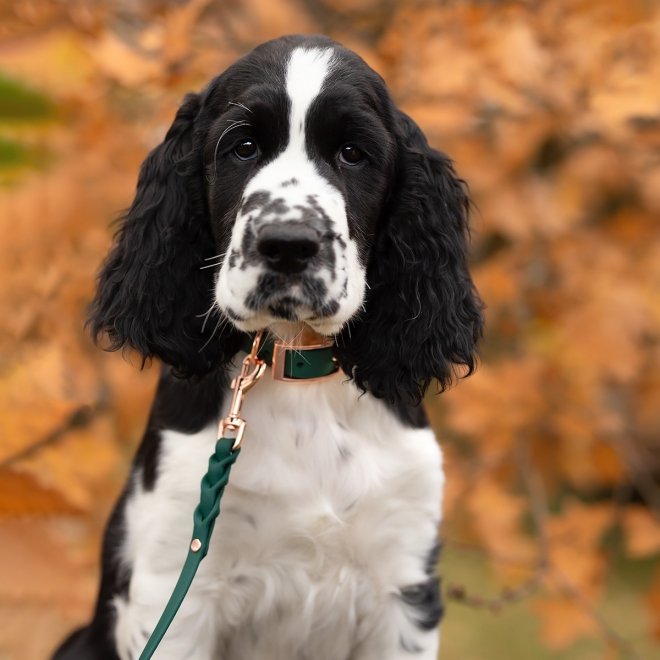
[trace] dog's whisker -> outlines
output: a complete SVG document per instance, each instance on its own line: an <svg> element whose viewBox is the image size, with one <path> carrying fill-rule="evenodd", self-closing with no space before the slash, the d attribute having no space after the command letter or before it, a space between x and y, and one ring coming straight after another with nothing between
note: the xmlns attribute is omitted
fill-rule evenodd
<svg viewBox="0 0 660 660"><path fill-rule="evenodd" d="M208 317L209 313L210 315L213 310L216 303L212 303L208 310L206 312L199 314L196 315L196 318L201 318Z"/></svg>
<svg viewBox="0 0 660 660"><path fill-rule="evenodd" d="M198 352L203 351L209 344L213 339L218 331L222 332L226 326L230 323L230 319L223 315L218 320L210 336L207 340L199 350Z"/></svg>
<svg viewBox="0 0 660 660"><path fill-rule="evenodd" d="M295 348L292 348L294 355L298 355L303 361L307 363L307 365L311 365L311 363L305 357L300 350L296 350Z"/></svg>
<svg viewBox="0 0 660 660"><path fill-rule="evenodd" d="M252 110L251 110L246 106L243 104L239 102L234 101L230 101L229 100L228 105L233 105L241 108L252 114Z"/></svg>
<svg viewBox="0 0 660 660"><path fill-rule="evenodd" d="M198 352L202 352L209 344L213 339L216 333L217 332L222 321L222 319L219 319L216 323L216 324L211 334L204 344L201 346Z"/></svg>
<svg viewBox="0 0 660 660"><path fill-rule="evenodd" d="M294 355L298 355L301 359L309 365L312 364L305 357L301 351L294 348L296 344L298 339L303 335L305 329L304 325L299 332L295 336L291 341L290 345L288 347L294 351Z"/></svg>
<svg viewBox="0 0 660 660"><path fill-rule="evenodd" d="M215 303L215 301L204 314L199 316L201 319L202 315L204 319L201 330L201 334L204 334L207 323L214 310L216 310Z"/></svg>
<svg viewBox="0 0 660 660"><path fill-rule="evenodd" d="M269 337L273 335L283 344L286 345L286 341L277 333L272 329L268 329Z"/></svg>
<svg viewBox="0 0 660 660"><path fill-rule="evenodd" d="M304 325L301 329L295 336L291 341L291 345L293 346L302 335L304 331Z"/></svg>

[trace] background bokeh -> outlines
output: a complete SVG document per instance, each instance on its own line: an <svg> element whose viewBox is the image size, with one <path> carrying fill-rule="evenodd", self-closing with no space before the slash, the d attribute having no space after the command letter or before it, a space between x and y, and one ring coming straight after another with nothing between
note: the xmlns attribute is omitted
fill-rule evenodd
<svg viewBox="0 0 660 660"><path fill-rule="evenodd" d="M120 356L95 350L83 329L84 309L112 234L111 221L130 202L140 160L162 137L185 91L197 89L257 43L290 32L324 32L356 50L385 77L397 102L422 125L434 145L453 156L473 195L473 272L488 309L482 364L477 374L448 393L427 402L445 452L448 481L442 570L447 613L443 631L443 659L658 658L660 633L660 330L660 5L654 0L439 1L391 0L139 0L91 1L21 0L0 8L0 660L41 660L70 628L88 617L95 591L100 534L144 425L158 367L141 372Z"/></svg>

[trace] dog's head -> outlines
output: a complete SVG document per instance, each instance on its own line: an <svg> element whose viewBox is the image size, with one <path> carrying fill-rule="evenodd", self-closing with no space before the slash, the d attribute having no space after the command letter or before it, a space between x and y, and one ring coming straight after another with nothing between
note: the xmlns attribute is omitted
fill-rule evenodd
<svg viewBox="0 0 660 660"><path fill-rule="evenodd" d="M362 388L387 399L419 400L433 377L444 387L452 380L456 364L471 372L482 324L481 307L466 266L468 200L464 183L456 177L450 159L429 147L419 127L395 107L381 78L355 54L327 38L292 36L261 45L213 80L201 94L188 94L164 140L143 162L134 202L126 214L100 278L90 320L95 337L108 333L112 348L133 347L145 357L157 356L183 374L203 373L228 363L240 348L242 333L289 323L305 323L322 334L335 336L336 356L345 372Z"/></svg>

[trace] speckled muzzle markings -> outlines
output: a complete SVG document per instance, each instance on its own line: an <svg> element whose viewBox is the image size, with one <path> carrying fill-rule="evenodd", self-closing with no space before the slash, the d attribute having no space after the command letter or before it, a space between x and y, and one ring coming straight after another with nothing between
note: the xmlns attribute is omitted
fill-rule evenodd
<svg viewBox="0 0 660 660"><path fill-rule="evenodd" d="M255 330L281 320L304 321L323 334L336 333L361 305L365 287L365 273L358 257L358 250L349 233L345 199L340 190L325 179L311 154L315 151L306 130L309 109L322 91L323 85L333 66L333 49L297 49L292 52L286 68L286 92L290 102L287 139L283 150L257 172L246 186L231 236L229 250L217 278L216 300L220 308L243 330Z"/></svg>

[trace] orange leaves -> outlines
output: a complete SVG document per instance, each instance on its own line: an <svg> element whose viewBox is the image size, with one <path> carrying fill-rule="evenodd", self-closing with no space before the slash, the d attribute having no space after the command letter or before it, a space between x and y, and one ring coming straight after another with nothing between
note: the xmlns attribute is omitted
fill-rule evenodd
<svg viewBox="0 0 660 660"><path fill-rule="evenodd" d="M660 553L660 524L657 519L648 509L638 506L630 507L623 513L623 527L629 556L637 558L651 556Z"/></svg>
<svg viewBox="0 0 660 660"><path fill-rule="evenodd" d="M55 646L62 638L63 632L80 623L88 616L96 585L96 577L92 562L99 549L85 547L85 540L90 531L75 525L31 519L11 520L0 518L0 614L3 624L0 628L0 657L34 660L50 657Z"/></svg>
<svg viewBox="0 0 660 660"><path fill-rule="evenodd" d="M72 513L77 511L68 503L61 493L56 490L42 487L27 475L5 469L0 469L0 518L17 516Z"/></svg>
<svg viewBox="0 0 660 660"><path fill-rule="evenodd" d="M168 83L171 75L192 56L193 42L193 30L210 0L191 0L190 2L169 8L157 22L150 22L140 35L137 41L132 43L113 31L106 31L97 39L89 43L89 51L99 70L111 79L129 88L136 88L146 83Z"/></svg>
<svg viewBox="0 0 660 660"><path fill-rule="evenodd" d="M545 597L535 605L547 644L559 649L586 635L617 640L597 613L608 569L602 535L615 523L608 502L631 491L642 494L644 505L622 505L625 552L631 557L657 557L657 517L660 425L660 352L660 237L657 220L659 206L657 163L660 62L658 8L641 2L621 3L611 0L562 0L526 6L508 1L493 9L471 3L449 3L417 9L403 2L382 41L380 52L399 96L430 132L433 141L454 156L475 197L475 279L488 307L483 363L475 376L441 398L433 417L446 447L448 478L446 536L482 546L500 577L511 573L503 559L531 542L536 549L518 575L542 574ZM532 467L547 492L546 513L536 538L527 525L539 497L521 490L521 475ZM524 441L533 465L520 466L516 443Z"/></svg>
<svg viewBox="0 0 660 660"><path fill-rule="evenodd" d="M608 505L588 505L574 500L567 503L561 514L553 516L548 522L546 529L549 555L548 559L553 568L560 576L561 581L566 581L588 599L593 599L599 594L605 565L600 549L603 535L613 525L613 512Z"/></svg>
<svg viewBox="0 0 660 660"><path fill-rule="evenodd" d="M102 73L128 87L136 87L145 83L157 81L163 74L163 64L159 58L144 54L131 47L119 37L111 32L107 32L91 46L90 51L95 62Z"/></svg>
<svg viewBox="0 0 660 660"><path fill-rule="evenodd" d="M546 530L547 534L548 568L546 577L548 594L537 599L533 606L541 620L543 637L550 648L561 649L567 647L581 637L597 635L603 632L604 623L599 618L595 606L601 595L606 566L605 558L601 550L601 538L612 525L613 519L611 508L604 505L590 506L571 500L560 515L554 516L549 520ZM610 636L609 629L604 631Z"/></svg>
<svg viewBox="0 0 660 660"><path fill-rule="evenodd" d="M69 377L65 360L61 350L56 346L51 346L18 363L6 371L0 383L0 418L3 422L3 441L0 447L0 461L5 461L23 453L63 426L80 407L93 402L93 391L88 390L90 382L77 382Z"/></svg>
<svg viewBox="0 0 660 660"><path fill-rule="evenodd" d="M120 454L114 440L113 428L108 417L97 417L81 429L71 429L58 444L42 448L37 455L23 459L17 468L23 474L30 474L38 487L56 490L71 508L78 511L90 511L96 503L98 487L114 474L119 462Z"/></svg>
<svg viewBox="0 0 660 660"><path fill-rule="evenodd" d="M189 56L192 46L193 32L205 9L210 4L211 0L190 0L189 2L169 8L166 14L163 31L163 60L171 65L176 65Z"/></svg>
<svg viewBox="0 0 660 660"><path fill-rule="evenodd" d="M492 364L485 363L480 366L478 377L464 382L447 394L445 399L450 405L448 420L452 428L463 434L469 435L479 447L479 456L487 462L510 452L519 434L525 431L546 407L542 392L543 380L539 362L532 360L521 360Z"/></svg>
<svg viewBox="0 0 660 660"><path fill-rule="evenodd" d="M655 572L651 585L645 596L645 600L651 616L652 624L652 631L655 639L660 641L660 567Z"/></svg>
<svg viewBox="0 0 660 660"><path fill-rule="evenodd" d="M445 448L447 479L445 533L448 545L478 547L489 559L504 590L498 606L533 596L545 645L557 650L586 635L616 645L617 616L609 624L599 612L607 593L609 560L619 552L640 565L660 557L657 516L660 433L660 171L657 155L660 144L660 7L644 0L548 0L540 2L382 2L375 0L192 1L171 3L18 3L0 10L0 70L44 92L58 106L53 121L35 126L21 121L21 139L48 154L38 170L16 173L14 187L0 187L0 496L0 621L0 657L42 659L65 630L85 617L93 596L93 573L103 517L120 484L146 416L157 373L140 374L116 355L100 356L81 329L97 269L110 241L112 220L130 201L140 160L160 138L183 93L200 87L251 46L284 33L325 32L356 49L384 75L398 104L417 119L434 145L453 156L473 195L473 274L487 306L487 330L479 372L440 398L429 398L431 415ZM646 604L656 636L660 639L660 574L657 570L643 593L625 594L627 603ZM623 532L622 548L607 540L611 525Z"/></svg>
<svg viewBox="0 0 660 660"><path fill-rule="evenodd" d="M598 633L598 628L592 617L581 606L568 596L560 596L540 599L534 603L533 607L541 622L541 633L546 644L553 649L564 649L577 640L579 637L593 635Z"/></svg>
<svg viewBox="0 0 660 660"><path fill-rule="evenodd" d="M484 475L475 479L467 494L467 510L471 516L473 527L481 544L496 556L501 555L512 558L521 563L534 561L535 547L532 539L522 529L523 515L527 512L528 504L525 497L507 492L493 479Z"/></svg>
<svg viewBox="0 0 660 660"><path fill-rule="evenodd" d="M45 522L29 524L25 521L3 521L0 525L0 546L3 552L0 564L0 581L4 598L13 601L19 601L25 598L39 602L47 603L60 592L67 592L71 595L67 607L80 607L80 602L75 603L82 589L77 586L84 583L86 592L92 586L89 581L79 579L78 571L82 564L69 554L69 561L62 555L64 548L63 540L71 533L53 524Z"/></svg>

